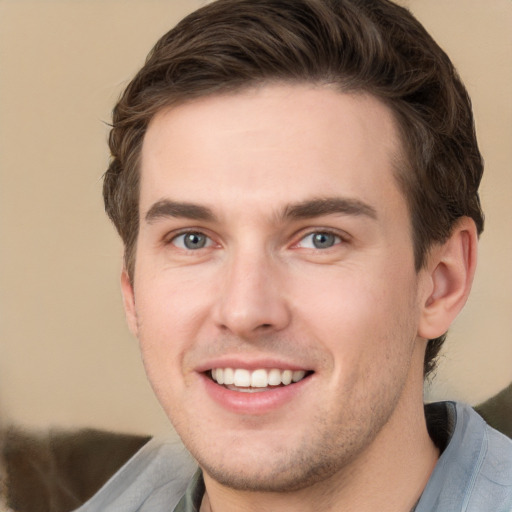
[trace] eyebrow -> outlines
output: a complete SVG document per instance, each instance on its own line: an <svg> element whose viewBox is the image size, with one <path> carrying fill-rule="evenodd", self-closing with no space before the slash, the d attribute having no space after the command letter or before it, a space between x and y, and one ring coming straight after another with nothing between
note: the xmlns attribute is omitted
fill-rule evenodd
<svg viewBox="0 0 512 512"><path fill-rule="evenodd" d="M170 200L160 200L152 205L146 214L145 217L146 222L150 224L160 218L172 217L181 218L187 218L192 220L209 221L213 221L215 217L211 209L204 206L186 202L178 202Z"/></svg>
<svg viewBox="0 0 512 512"><path fill-rule="evenodd" d="M355 216L365 216L373 219L377 219L377 212L373 207L357 199L337 197L328 197L309 200L289 205L285 208L282 214L282 219L301 219L312 218L326 215L341 214Z"/></svg>
<svg viewBox="0 0 512 512"><path fill-rule="evenodd" d="M297 220L317 217L325 215L341 214L355 216L365 216L373 219L377 219L377 212L373 207L357 199L335 197L313 199L287 205L277 217L281 220ZM159 219L168 217L185 218L193 220L208 221L214 221L216 218L211 209L205 206L187 202L178 202L171 200L164 199L154 203L145 215L146 222L150 224Z"/></svg>

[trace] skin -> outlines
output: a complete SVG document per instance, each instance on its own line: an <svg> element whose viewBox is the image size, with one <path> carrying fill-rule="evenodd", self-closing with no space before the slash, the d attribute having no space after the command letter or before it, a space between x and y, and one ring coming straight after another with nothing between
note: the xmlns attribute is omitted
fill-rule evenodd
<svg viewBox="0 0 512 512"><path fill-rule="evenodd" d="M203 469L207 492L201 510L228 511L261 510L354 510L409 511L420 495L439 456L426 431L422 404L424 340L443 334L467 298L474 268L476 236L472 222L463 218L447 243L433 249L423 270L415 272L409 211L395 176L401 148L393 117L389 109L372 96L344 94L324 86L273 84L232 94L205 97L159 113L151 122L142 148L139 234L133 285L124 271L122 285L129 326L138 337L147 374L157 396L182 439ZM237 365L250 368L290 366L310 372L278 405L261 407L240 392L240 408L213 399L207 368ZM187 248L183 233L205 235L203 248ZM315 245L314 233L328 235L327 247Z"/></svg>

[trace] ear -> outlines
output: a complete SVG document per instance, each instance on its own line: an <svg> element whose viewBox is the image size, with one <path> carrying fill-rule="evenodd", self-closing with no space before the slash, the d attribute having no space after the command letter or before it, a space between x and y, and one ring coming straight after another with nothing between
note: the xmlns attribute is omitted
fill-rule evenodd
<svg viewBox="0 0 512 512"><path fill-rule="evenodd" d="M426 339L434 339L444 334L448 329L465 304L469 295L476 267L478 238L475 224L473 220L467 217L463 217L456 224L448 240L441 245L434 246L429 255L426 270L429 283L429 291L423 305L418 331L418 335Z"/></svg>
<svg viewBox="0 0 512 512"><path fill-rule="evenodd" d="M121 275L121 289L123 298L123 302L127 323L130 330L135 337L139 336L138 335L138 329L133 285L126 268L123 268Z"/></svg>

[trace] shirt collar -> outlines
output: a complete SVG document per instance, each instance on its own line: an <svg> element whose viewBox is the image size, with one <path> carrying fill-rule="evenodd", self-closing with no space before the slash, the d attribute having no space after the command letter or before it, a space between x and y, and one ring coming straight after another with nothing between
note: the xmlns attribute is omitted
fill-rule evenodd
<svg viewBox="0 0 512 512"><path fill-rule="evenodd" d="M205 488L202 471L198 468L187 488L185 493L172 512L199 512L202 500L205 492Z"/></svg>

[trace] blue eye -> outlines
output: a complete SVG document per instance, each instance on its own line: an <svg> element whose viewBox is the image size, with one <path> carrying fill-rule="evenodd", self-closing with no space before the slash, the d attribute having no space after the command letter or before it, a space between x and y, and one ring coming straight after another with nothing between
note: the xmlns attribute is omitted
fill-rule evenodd
<svg viewBox="0 0 512 512"><path fill-rule="evenodd" d="M188 232L177 236L171 240L176 247L187 250L196 250L211 246L212 244L212 240L202 233L198 232Z"/></svg>
<svg viewBox="0 0 512 512"><path fill-rule="evenodd" d="M298 245L299 247L313 249L328 249L341 242L341 238L333 233L325 232L313 232L302 238Z"/></svg>

